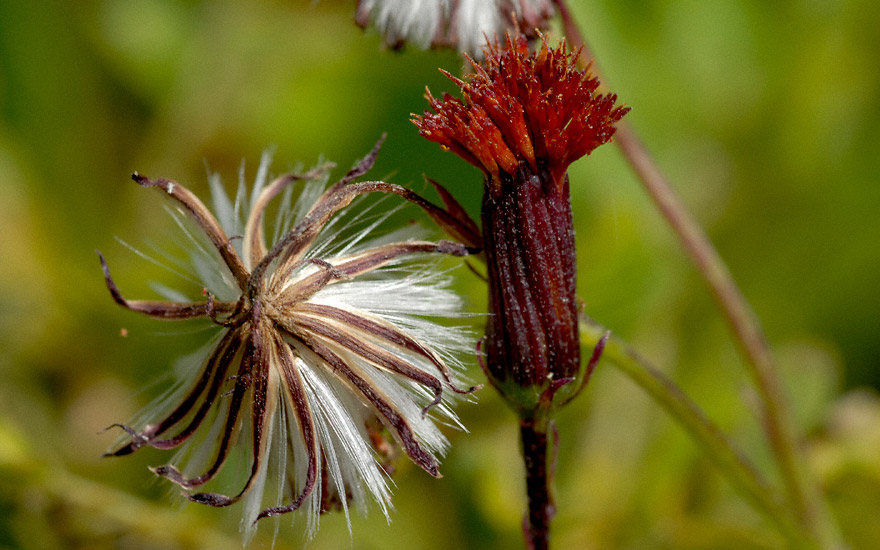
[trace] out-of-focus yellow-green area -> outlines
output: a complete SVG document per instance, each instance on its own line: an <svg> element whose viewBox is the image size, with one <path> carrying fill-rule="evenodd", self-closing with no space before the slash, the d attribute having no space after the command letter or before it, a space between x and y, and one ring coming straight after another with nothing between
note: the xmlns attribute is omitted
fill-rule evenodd
<svg viewBox="0 0 880 550"><path fill-rule="evenodd" d="M173 178L206 195L206 165L234 184L242 158L252 176L263 148L275 145L275 171L328 158L345 170L385 132L390 133L373 174L423 191L422 173L444 182L476 217L482 181L475 169L418 136L408 114L424 110L424 85L436 93L455 88L436 68L459 72L463 64L454 53L382 50L380 37L354 27L354 1L0 1L0 493L0 549L240 549L239 511L186 504L146 469L169 458L150 448L125 459L99 458L116 436L101 429L129 418L159 391L149 384L169 370L174 357L204 342L191 328L144 319L115 305L103 285L95 248L106 253L127 296L152 297L146 281L167 279L167 273L139 259L115 240L162 245L168 222L154 191L141 189L128 179L132 171ZM807 453L848 543L855 549L876 549L880 536L880 186L880 6L871 0L801 2L576 0L571 5L613 90L634 110L627 116L717 245L758 315L775 350L807 444ZM604 146L571 169L579 260L578 287L590 315L631 342L676 380L775 481L776 474L755 415L757 401L734 343L704 284L614 146ZM587 392L561 415L554 544L557 549L653 549L782 548L782 539L724 481L677 426L621 373L601 365ZM514 418L489 388L459 410L470 433L448 431L454 444L437 481L407 463L398 470L391 526L375 508L365 519L354 515L350 536L343 516L327 515L311 548L520 548L524 500ZM300 548L303 522L282 521L274 548ZM485 307L484 286L464 269L460 285L475 312ZM270 548L274 527L262 526L252 548ZM472 378L483 378L471 360Z"/></svg>

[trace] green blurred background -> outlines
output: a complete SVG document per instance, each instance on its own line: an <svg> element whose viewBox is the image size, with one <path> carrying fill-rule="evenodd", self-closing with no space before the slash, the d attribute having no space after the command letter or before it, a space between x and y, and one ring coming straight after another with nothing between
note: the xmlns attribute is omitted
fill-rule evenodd
<svg viewBox="0 0 880 550"><path fill-rule="evenodd" d="M168 458L150 449L125 459L99 459L115 436L98 432L109 423L127 419L157 393L149 383L168 370L172 358L202 342L205 335L136 316L114 305L104 288L94 248L106 253L126 294L150 297L145 281L169 276L133 256L115 240L164 242L162 204L128 179L133 170L179 180L206 194L205 165L234 183L242 158L253 172L263 148L276 145L275 171L327 157L346 169L386 131L390 134L373 175L423 190L423 172L443 182L477 216L481 178L473 168L418 136L407 115L424 110L424 85L438 92L454 88L436 69L461 70L455 53L385 51L378 36L353 26L354 1L218 2L4 0L0 7L0 548L49 549L241 548L237 512L182 504L145 469ZM852 548L876 549L880 535L880 320L880 69L880 7L873 1L804 0L800 2L577 0L571 2L611 87L633 111L627 116L712 237L762 321L780 362L808 447L811 467L820 475L834 514ZM735 345L708 291L614 146L605 146L573 167L571 174L580 266L578 285L590 315L629 340L685 388L775 480L775 473L754 414L756 402ZM603 364L583 398L562 413L555 536L556 548L779 548L783 541L731 489L676 425L620 373ZM399 471L392 524L387 526L377 510L353 521L351 539L342 516L327 516L310 548L520 548L523 495L514 418L490 391L481 392L478 404L459 407L470 433L449 433L454 443L438 482L407 463ZM486 307L482 284L462 270L461 287L476 312ZM301 547L300 529L282 526L275 548ZM273 528L262 527L253 548L270 548Z"/></svg>

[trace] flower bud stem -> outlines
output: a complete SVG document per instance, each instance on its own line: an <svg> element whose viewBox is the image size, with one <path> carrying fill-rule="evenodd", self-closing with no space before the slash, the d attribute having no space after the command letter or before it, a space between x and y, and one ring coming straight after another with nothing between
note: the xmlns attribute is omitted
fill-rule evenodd
<svg viewBox="0 0 880 550"><path fill-rule="evenodd" d="M548 550L549 544L550 522L556 511L551 496L552 468L548 466L548 421L544 419L526 418L521 421L520 430L524 463L525 467L528 510L523 526L528 550Z"/></svg>

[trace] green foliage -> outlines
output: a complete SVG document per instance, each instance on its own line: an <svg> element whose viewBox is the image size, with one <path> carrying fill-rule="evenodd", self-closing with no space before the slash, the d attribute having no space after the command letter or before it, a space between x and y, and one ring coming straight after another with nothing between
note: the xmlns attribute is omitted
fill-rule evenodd
<svg viewBox="0 0 880 550"><path fill-rule="evenodd" d="M133 170L180 180L203 194L207 189L204 164L231 180L243 159L252 174L264 147L276 145L276 171L328 157L345 169L386 131L390 134L372 174L423 191L422 173L442 182L476 216L482 184L477 171L418 136L407 115L424 110L424 85L436 93L454 88L435 68L459 72L460 60L452 53L382 51L378 37L352 24L352 2L37 1L0 4L0 299L0 548L240 548L237 511L174 504L165 485L153 483L146 466L164 463L167 457L147 449L127 459L99 459L115 437L98 431L133 414L160 390L148 384L170 369L173 357L204 341L196 326L179 334L116 307L106 293L93 248L119 259L116 280L132 297L152 295L137 281L170 277L113 241L167 243L162 208L127 178ZM880 79L875 52L880 51L880 7L866 0L791 3L654 1L650 2L571 2L611 87L633 111L627 116L710 234L757 312L775 349L808 446L809 466L818 474L845 538L854 549L872 549L880 537L880 396L880 348L877 307L880 302L880 132ZM755 417L756 401L731 336L702 282L616 149L606 146L572 167L571 178L579 257L579 291L593 317L636 346L699 403L775 483L776 472ZM561 414L555 548L782 548L783 538L724 479L675 422L629 380L602 363L583 397ZM439 481L401 463L390 527L375 510L366 518L353 515L351 544L343 516L327 515L311 548L519 548L523 493L514 417L490 390L459 409L469 433L450 433L454 444ZM461 285L476 312L485 310L484 284L461 269ZM283 519L275 548L300 547L302 526ZM272 525L261 528L254 548L271 546Z"/></svg>

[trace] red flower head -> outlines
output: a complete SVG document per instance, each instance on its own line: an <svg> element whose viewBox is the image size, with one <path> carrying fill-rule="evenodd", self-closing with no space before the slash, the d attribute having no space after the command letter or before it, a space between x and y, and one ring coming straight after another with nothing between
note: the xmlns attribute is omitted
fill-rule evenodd
<svg viewBox="0 0 880 550"><path fill-rule="evenodd" d="M581 50L568 53L564 40L553 50L544 40L538 53L529 53L527 39L521 35L514 39L508 34L504 48L496 42L487 46L485 67L471 60L477 72L460 80L446 73L462 90L464 100L444 94L441 102L428 91L427 98L435 112L412 118L423 136L454 152L487 174L489 189L498 193L503 180L513 178L521 163L526 163L533 173L547 171L554 182L560 187L569 164L611 140L616 124L630 109L615 105L617 95L597 95L598 79L574 66Z"/></svg>
<svg viewBox="0 0 880 550"><path fill-rule="evenodd" d="M564 41L552 49L544 39L538 52L530 53L525 37L508 37L502 47L497 40L486 48L482 65L470 60L477 72L459 79L447 74L462 90L463 99L444 94L441 101L428 92L426 96L434 112L412 117L421 134L481 169L486 177L482 209L483 239L488 269L491 314L487 328L486 348L488 377L522 415L532 416L573 396L572 390L556 391L585 374L581 367L577 324L575 247L567 171L570 164L612 138L616 124L630 109L615 105L616 95L596 95L599 82L595 77L574 67L581 51L568 53Z"/></svg>

